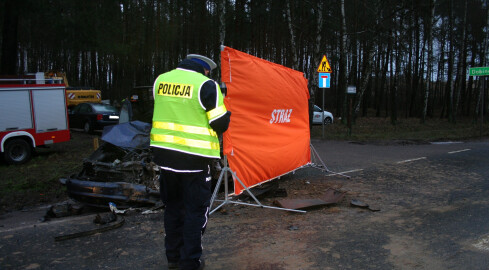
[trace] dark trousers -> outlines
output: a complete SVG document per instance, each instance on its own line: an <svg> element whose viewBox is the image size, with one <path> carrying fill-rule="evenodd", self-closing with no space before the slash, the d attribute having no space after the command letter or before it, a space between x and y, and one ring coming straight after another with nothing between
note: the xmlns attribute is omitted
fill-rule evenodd
<svg viewBox="0 0 489 270"><path fill-rule="evenodd" d="M166 205L164 215L164 223L166 235L165 242L166 254L168 261L175 262L179 262L181 269L194 269L198 268L200 264L199 260L202 254L202 236L207 225L210 202L212 193L211 188L211 179L209 171L193 173L178 173L166 170L162 170L160 180L160 189L162 201Z"/></svg>

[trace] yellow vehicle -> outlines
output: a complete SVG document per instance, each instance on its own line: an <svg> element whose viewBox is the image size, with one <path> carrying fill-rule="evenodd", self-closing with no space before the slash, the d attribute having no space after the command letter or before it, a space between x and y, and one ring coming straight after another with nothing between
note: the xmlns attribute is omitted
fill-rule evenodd
<svg viewBox="0 0 489 270"><path fill-rule="evenodd" d="M45 72L45 78L47 82L52 81L52 83L64 83L66 87L66 103L68 108L73 107L81 103L87 102L94 103L101 103L101 91L89 88L85 88L69 87L68 81L64 72L54 71Z"/></svg>
<svg viewBox="0 0 489 270"><path fill-rule="evenodd" d="M71 107L85 102L96 103L101 103L101 91L99 90L87 89L71 89L71 88L66 90L66 93L67 107Z"/></svg>

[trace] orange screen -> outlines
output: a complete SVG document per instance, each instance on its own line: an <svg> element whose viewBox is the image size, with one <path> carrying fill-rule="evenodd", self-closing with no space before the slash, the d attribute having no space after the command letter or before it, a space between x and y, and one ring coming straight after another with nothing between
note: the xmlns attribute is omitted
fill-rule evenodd
<svg viewBox="0 0 489 270"><path fill-rule="evenodd" d="M221 67L222 81L227 85L227 94L224 100L227 109L232 113L229 128L223 135L224 154L227 155L230 168L248 188L275 178L310 163L310 138L308 104L309 95L307 85L307 80L301 72L264 60L225 46L221 54ZM245 189L234 179L234 194L239 194Z"/></svg>

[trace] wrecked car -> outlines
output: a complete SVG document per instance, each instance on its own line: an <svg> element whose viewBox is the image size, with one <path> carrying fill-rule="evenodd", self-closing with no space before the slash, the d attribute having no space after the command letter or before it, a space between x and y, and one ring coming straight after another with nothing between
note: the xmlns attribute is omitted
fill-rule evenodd
<svg viewBox="0 0 489 270"><path fill-rule="evenodd" d="M102 142L99 148L88 157L83 160L83 166L81 171L68 177L59 179L61 183L65 185L69 197L86 205L107 208L110 202L114 203L121 209L132 207L151 207L160 203L159 184L159 167L153 162L150 147L150 138L151 124L139 121L132 121L117 125L105 127L101 137ZM213 177L213 185L217 183L221 170L221 161L215 161L211 167L211 173Z"/></svg>
<svg viewBox="0 0 489 270"><path fill-rule="evenodd" d="M99 207L108 207L109 202L113 202L120 208L153 206L159 202L159 168L153 163L149 145L149 136L152 124L138 121L132 121L104 128L101 138L102 142L99 148L88 157L83 160L83 169L78 173L59 180L66 185L68 196L87 205Z"/></svg>

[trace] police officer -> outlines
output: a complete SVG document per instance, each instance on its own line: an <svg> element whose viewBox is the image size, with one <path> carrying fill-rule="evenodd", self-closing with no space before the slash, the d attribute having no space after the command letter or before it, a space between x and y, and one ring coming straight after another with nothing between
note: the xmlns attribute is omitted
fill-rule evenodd
<svg viewBox="0 0 489 270"><path fill-rule="evenodd" d="M203 55L189 54L186 59L179 63L176 69L160 75L156 80L153 87L154 101L154 110L151 134L151 146L154 157L154 162L161 168L160 179L160 189L162 200L166 206L164 216L166 254L169 268L192 269L203 269L205 264L201 258L202 252L201 240L207 224L212 191L211 187L210 164L213 160L220 159L220 149L218 135L226 131L229 124L231 112L227 111L219 85L207 77L211 71L217 67L216 63Z"/></svg>

